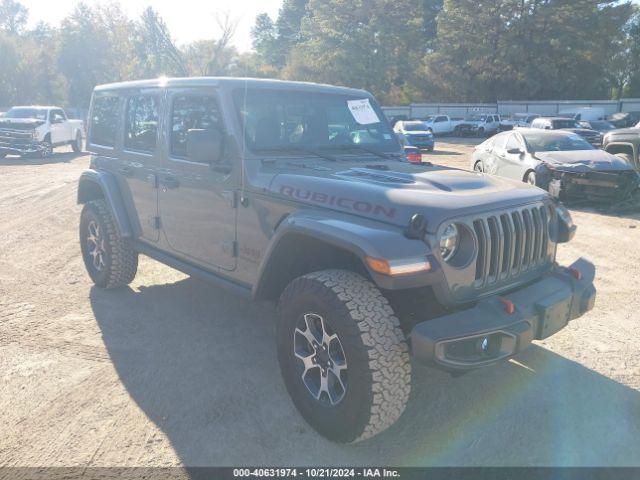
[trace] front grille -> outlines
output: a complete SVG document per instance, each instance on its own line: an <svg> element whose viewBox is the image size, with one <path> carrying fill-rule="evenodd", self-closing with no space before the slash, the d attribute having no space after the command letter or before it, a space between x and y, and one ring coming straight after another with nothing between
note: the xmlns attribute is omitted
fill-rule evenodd
<svg viewBox="0 0 640 480"><path fill-rule="evenodd" d="M4 129L0 128L0 138L5 140L16 139L20 139L29 140L33 138L32 130L25 131L21 130L16 130Z"/></svg>
<svg viewBox="0 0 640 480"><path fill-rule="evenodd" d="M478 251L476 261L475 287L482 288L516 277L525 272L548 263L551 258L549 250L549 208L540 204L478 219L472 222L478 245Z"/></svg>

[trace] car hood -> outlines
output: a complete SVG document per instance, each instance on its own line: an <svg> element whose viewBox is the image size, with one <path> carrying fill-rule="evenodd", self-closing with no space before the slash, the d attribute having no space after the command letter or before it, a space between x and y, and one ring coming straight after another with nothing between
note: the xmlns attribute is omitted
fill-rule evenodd
<svg viewBox="0 0 640 480"><path fill-rule="evenodd" d="M0 128L9 128L26 129L35 128L45 123L44 121L34 118L0 118Z"/></svg>
<svg viewBox="0 0 640 480"><path fill-rule="evenodd" d="M614 134L612 135L623 134L636 134L634 135L640 134L640 129L639 129L635 127L630 127L632 128L626 128L610 130L606 133L609 135Z"/></svg>
<svg viewBox="0 0 640 480"><path fill-rule="evenodd" d="M562 170L581 172L600 171L620 171L633 170L633 168L620 158L601 150L580 150L576 151L544 152L536 152L533 156L544 162L552 165Z"/></svg>
<svg viewBox="0 0 640 480"><path fill-rule="evenodd" d="M441 222L451 218L515 206L542 200L548 197L544 191L524 183L498 177L437 166L429 167L398 162L386 162L373 166L355 165L309 171L308 167L298 173L291 171L275 174L268 188L273 194L288 197L302 203L333 209L405 227L415 213L423 213L429 224L428 231L433 231Z"/></svg>
<svg viewBox="0 0 640 480"><path fill-rule="evenodd" d="M564 130L581 135L590 135L597 134L599 133L595 130L583 128L569 128L567 129L562 129Z"/></svg>

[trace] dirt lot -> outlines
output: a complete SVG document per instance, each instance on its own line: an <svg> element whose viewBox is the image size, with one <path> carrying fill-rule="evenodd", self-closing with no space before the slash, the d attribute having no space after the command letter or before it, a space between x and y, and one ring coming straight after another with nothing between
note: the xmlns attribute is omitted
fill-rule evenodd
<svg viewBox="0 0 640 480"><path fill-rule="evenodd" d="M106 292L92 287L82 265L76 236L80 209L75 203L76 182L89 157L62 153L45 163L9 158L0 161L0 465L132 466L281 465L640 465L640 215L608 216L589 211L573 211L579 230L573 243L559 247L559 260L568 263L583 255L596 263L599 295L595 310L550 339L537 344L513 361L456 378L422 367L414 369L414 388L406 414L387 433L355 446L336 445L323 440L304 423L289 400L279 374L274 347L274 315L271 309L243 301L145 258L130 289ZM467 168L471 141L438 141L433 161Z"/></svg>

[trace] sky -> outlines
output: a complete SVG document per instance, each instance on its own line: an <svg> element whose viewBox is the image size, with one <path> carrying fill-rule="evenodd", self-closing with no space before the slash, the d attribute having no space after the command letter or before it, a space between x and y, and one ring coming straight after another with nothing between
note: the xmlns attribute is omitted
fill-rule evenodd
<svg viewBox="0 0 640 480"><path fill-rule="evenodd" d="M214 38L219 34L215 21L215 13L228 11L231 16L239 21L233 43L240 51L247 51L251 49L250 30L254 23L255 17L260 13L268 13L274 20L282 3L282 0L157 0L120 0L120 4L125 12L131 17L138 17L147 6L151 6L157 10L167 24L174 38L178 44L188 43L195 40ZM69 14L80 0L18 0L29 9L29 26L41 21L57 26L61 20ZM93 5L107 2L110 0L83 0L88 4Z"/></svg>

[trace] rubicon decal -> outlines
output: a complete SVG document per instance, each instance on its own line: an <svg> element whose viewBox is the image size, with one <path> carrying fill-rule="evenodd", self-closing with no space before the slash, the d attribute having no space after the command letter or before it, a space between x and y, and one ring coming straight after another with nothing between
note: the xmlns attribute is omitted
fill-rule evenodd
<svg viewBox="0 0 640 480"><path fill-rule="evenodd" d="M280 189L280 193L288 197L294 198L298 200L306 201L327 206L335 206L345 210L349 210L364 214L371 214L380 216L384 216L390 219L394 217L396 212L395 208L372 203L347 197L331 195L324 193L283 185Z"/></svg>

